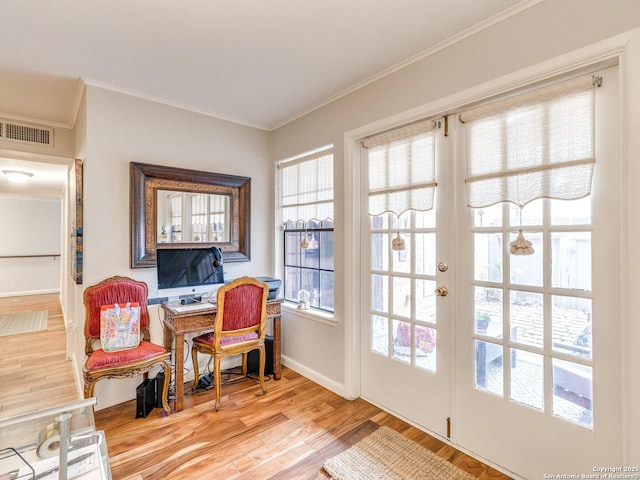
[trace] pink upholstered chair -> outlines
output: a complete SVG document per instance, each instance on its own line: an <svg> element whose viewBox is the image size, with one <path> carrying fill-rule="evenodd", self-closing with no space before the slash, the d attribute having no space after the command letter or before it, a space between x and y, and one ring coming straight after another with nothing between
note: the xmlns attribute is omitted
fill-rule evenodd
<svg viewBox="0 0 640 480"><path fill-rule="evenodd" d="M169 363L171 353L164 348L150 342L149 319L147 308L148 288L146 283L119 276L114 276L86 289L83 295L85 310L85 351L87 358L83 368L84 378L84 398L93 397L95 383L104 378L130 378L143 374L146 381L150 369L159 364L164 370L164 379L171 379ZM102 348L98 348L100 337L100 313L102 305L125 304L136 302L140 305L140 327L141 341L135 348L113 352L105 352ZM167 400L169 381L165 381L162 399L163 409L169 416L170 410Z"/></svg>
<svg viewBox="0 0 640 480"><path fill-rule="evenodd" d="M266 393L264 381L264 371L266 356L264 343L266 318L266 304L269 288L267 284L250 277L243 277L219 288L217 295L217 310L214 322L214 331L199 336L193 339L192 350L195 377L193 390L195 390L199 379L197 353L212 355L214 360L214 381L216 393L216 412L220 407L221 372L220 367L222 358L229 355L243 354L242 369L243 375L247 375L247 354L254 349L259 349L259 379L262 392Z"/></svg>

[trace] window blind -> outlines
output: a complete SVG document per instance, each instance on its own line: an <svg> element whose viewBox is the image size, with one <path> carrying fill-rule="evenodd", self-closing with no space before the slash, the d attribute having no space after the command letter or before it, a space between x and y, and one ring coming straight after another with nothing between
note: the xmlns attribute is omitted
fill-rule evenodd
<svg viewBox="0 0 640 480"><path fill-rule="evenodd" d="M436 123L432 121L418 123L368 138L362 144L367 150L367 156L369 187L368 195L369 203L369 215L376 216L388 211L399 215L408 210L426 211L433 208L436 183L435 178L435 133Z"/></svg>
<svg viewBox="0 0 640 480"><path fill-rule="evenodd" d="M594 88L591 76L585 76L503 100L459 114L464 124L467 154L467 202L470 207L485 207L503 201L511 202L521 207L538 198L577 199L590 194L592 176L595 162L594 121Z"/></svg>
<svg viewBox="0 0 640 480"><path fill-rule="evenodd" d="M307 222L311 220L321 221L335 218L333 203L334 198L333 177L333 147L289 161L284 161L278 164L281 176L282 222L293 221L302 221Z"/></svg>

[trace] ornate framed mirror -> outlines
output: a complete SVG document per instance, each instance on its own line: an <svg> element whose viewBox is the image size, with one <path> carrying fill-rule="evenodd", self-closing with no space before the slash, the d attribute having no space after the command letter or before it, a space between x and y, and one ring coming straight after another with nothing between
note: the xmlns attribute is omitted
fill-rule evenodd
<svg viewBox="0 0 640 480"><path fill-rule="evenodd" d="M156 250L159 245L163 248L179 248L214 245L222 249L224 262L248 261L250 257L250 178L209 172L131 162L130 169L131 268L156 267Z"/></svg>

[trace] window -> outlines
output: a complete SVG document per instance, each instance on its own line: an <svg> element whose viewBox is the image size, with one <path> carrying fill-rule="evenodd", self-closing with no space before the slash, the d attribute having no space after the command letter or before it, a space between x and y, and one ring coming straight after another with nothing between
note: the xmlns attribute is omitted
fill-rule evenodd
<svg viewBox="0 0 640 480"><path fill-rule="evenodd" d="M474 211L472 233L474 238L475 384L477 388L588 427L592 428L594 363L592 353L592 321L599 322L592 316L592 236L594 229L591 219L592 202L591 187L595 161L594 144L594 83L590 75L461 114L461 119L465 124L467 155L467 201ZM529 250L511 249L525 230Z"/></svg>
<svg viewBox="0 0 640 480"><path fill-rule="evenodd" d="M436 132L437 122L428 120L368 138L363 143L367 167L370 226L370 293L371 297L369 323L372 352L432 372L436 372L437 344L439 324L436 319L436 305L434 292L436 288L436 219L434 207L436 188L435 174Z"/></svg>
<svg viewBox="0 0 640 480"><path fill-rule="evenodd" d="M334 234L333 211L333 147L321 149L289 160L282 161L278 163L284 251L284 298L288 301L295 302L306 301L306 307L329 312L334 312Z"/></svg>

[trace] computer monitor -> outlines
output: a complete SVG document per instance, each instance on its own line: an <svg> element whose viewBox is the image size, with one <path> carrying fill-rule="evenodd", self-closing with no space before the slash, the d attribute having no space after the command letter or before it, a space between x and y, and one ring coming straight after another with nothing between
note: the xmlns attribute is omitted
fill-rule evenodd
<svg viewBox="0 0 640 480"><path fill-rule="evenodd" d="M215 292L224 283L223 262L222 253L217 246L201 248L196 247L184 248L157 248L157 265L158 295L163 297L198 296L211 296L215 299Z"/></svg>

